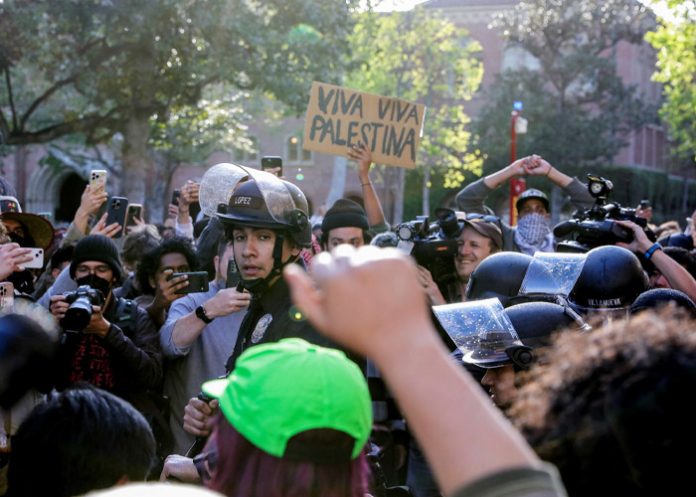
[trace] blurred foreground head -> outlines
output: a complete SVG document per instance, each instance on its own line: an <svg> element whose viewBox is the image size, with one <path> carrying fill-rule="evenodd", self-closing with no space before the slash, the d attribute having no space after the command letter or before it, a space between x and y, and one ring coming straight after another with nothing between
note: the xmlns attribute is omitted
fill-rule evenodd
<svg viewBox="0 0 696 497"><path fill-rule="evenodd" d="M659 314L647 311L627 321L620 321L584 334L561 334L553 347L547 350L538 367L532 370L511 411L513 417L541 458L557 465L570 495L659 495L685 488L692 481L690 457L683 457L696 447L696 426L693 422L696 411L692 393L696 388L696 322L675 310Z"/></svg>

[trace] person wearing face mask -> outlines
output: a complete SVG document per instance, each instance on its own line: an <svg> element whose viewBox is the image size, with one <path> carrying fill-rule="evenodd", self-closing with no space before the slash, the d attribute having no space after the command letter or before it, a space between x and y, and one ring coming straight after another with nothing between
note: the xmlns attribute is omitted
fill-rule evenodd
<svg viewBox="0 0 696 497"><path fill-rule="evenodd" d="M71 304L67 302L64 294L52 294L48 308L63 330L58 354L55 362L54 385L60 390L79 382L85 382L110 392L133 404L152 424L157 414L157 408L152 403L152 393L161 390L162 374L162 357L157 329L146 311L132 301L115 297L113 291L121 281L123 271L116 246L112 240L102 235L90 235L78 241L68 273L77 286L89 286L103 295L103 305L93 305L91 318L82 331L67 330L63 319Z"/></svg>
<svg viewBox="0 0 696 497"><path fill-rule="evenodd" d="M456 195L457 208L462 211L485 213L484 201L491 192L513 177L523 175L547 177L551 182L563 189L576 209L588 209L594 204L594 200L583 183L559 171L540 156L534 155L519 159L497 172L487 176L467 186ZM503 250L521 252L532 256L536 251L549 252L554 251L555 241L553 236L550 215L550 206L548 198L542 191L535 189L528 189L521 194L516 203L518 215L518 223L515 228L502 223L503 241Z"/></svg>

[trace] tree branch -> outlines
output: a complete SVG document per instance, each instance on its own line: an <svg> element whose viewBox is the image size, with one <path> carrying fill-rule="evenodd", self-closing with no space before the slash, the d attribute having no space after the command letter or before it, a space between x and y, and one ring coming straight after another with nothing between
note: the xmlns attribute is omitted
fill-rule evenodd
<svg viewBox="0 0 696 497"><path fill-rule="evenodd" d="M74 75L66 79L57 82L36 99L34 101L21 118L18 130L23 130L29 118L40 105L51 97L51 95L61 88L75 81L76 76Z"/></svg>
<svg viewBox="0 0 696 497"><path fill-rule="evenodd" d="M17 129L17 120L16 111L14 103L12 87L11 79L9 69L9 67L5 67L5 75L6 85L8 93L8 98L10 105L13 125L14 129Z"/></svg>

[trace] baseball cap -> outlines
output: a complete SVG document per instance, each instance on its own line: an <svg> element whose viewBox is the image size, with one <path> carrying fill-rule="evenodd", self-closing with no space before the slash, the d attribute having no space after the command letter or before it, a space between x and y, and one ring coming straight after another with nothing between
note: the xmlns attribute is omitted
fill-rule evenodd
<svg viewBox="0 0 696 497"><path fill-rule="evenodd" d="M547 211L550 211L550 204L548 198L546 194L540 190L532 188L530 188L521 193L516 202L516 210L519 212L524 202L530 199L537 199L541 201L544 205Z"/></svg>
<svg viewBox="0 0 696 497"><path fill-rule="evenodd" d="M355 441L348 459L355 459L360 453L368 439L372 424L371 400L366 382L360 369L343 352L315 345L298 338L288 338L276 342L258 345L246 350L238 359L234 369L226 379L205 382L202 387L203 392L219 401L220 409L227 420L241 435L258 448L276 457L294 457L287 449L289 441L296 435L309 430L332 429L349 435Z"/></svg>
<svg viewBox="0 0 696 497"><path fill-rule="evenodd" d="M498 250L502 249L503 243L502 231L501 230L497 223L499 221L497 217L493 216L483 215L479 217L465 216L458 214L458 218L461 223L463 223L462 229L467 226L473 229L481 235L491 239L493 244Z"/></svg>

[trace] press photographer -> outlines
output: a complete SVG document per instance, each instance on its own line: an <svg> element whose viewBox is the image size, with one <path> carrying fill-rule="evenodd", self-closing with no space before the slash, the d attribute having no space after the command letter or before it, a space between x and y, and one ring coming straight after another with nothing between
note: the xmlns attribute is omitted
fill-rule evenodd
<svg viewBox="0 0 696 497"><path fill-rule="evenodd" d="M569 239L557 244L557 252L586 252L593 248L604 245L613 245L620 242L629 244L633 239L633 231L614 221L630 221L641 227L645 231L648 238L654 242L656 237L647 226L647 219L637 216L636 209L622 207L618 202L607 202L609 195L613 189L613 184L610 180L591 174L587 174L588 182L587 189L590 195L596 200L591 208L576 212L573 219L562 222L555 226L553 232L557 238L564 238L569 237Z"/></svg>
<svg viewBox="0 0 696 497"><path fill-rule="evenodd" d="M116 246L112 240L102 235L89 235L81 240L75 247L74 257L68 270L72 280L78 287L73 291L52 289L49 309L63 329L54 375L55 388L63 389L77 382L86 382L115 394L128 401L145 414L150 421L159 414L158 409L152 402L155 397L150 394L160 388L162 379L162 361L157 330L146 311L132 301L114 297L113 290L122 280L122 267Z"/></svg>
<svg viewBox="0 0 696 497"><path fill-rule="evenodd" d="M411 255L418 261L419 278L431 305L439 305L451 302L463 302L469 278L480 262L490 255L502 249L502 234L497 216L458 213L449 209L436 209L436 222L430 223L426 218L398 225L395 232L400 245L409 248L412 243Z"/></svg>

